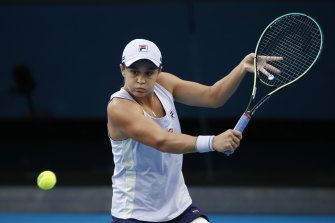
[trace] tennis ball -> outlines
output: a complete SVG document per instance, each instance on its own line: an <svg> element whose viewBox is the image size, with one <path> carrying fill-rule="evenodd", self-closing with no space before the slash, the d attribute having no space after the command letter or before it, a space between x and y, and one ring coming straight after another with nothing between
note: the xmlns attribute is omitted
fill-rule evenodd
<svg viewBox="0 0 335 223"><path fill-rule="evenodd" d="M37 179L37 184L41 189L46 190L52 189L55 186L56 182L56 175L51 171L44 171L40 173Z"/></svg>

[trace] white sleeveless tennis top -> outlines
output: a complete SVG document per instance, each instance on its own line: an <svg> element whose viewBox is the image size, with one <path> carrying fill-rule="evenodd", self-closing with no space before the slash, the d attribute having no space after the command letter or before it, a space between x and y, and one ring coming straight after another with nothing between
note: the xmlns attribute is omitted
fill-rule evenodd
<svg viewBox="0 0 335 223"><path fill-rule="evenodd" d="M183 154L173 154L161 152L154 148L143 144L130 138L122 141L115 141L110 138L114 159L115 167L112 179L113 185L113 194L111 211L113 216L119 218L124 219L133 218L138 220L156 222L167 221L177 217L192 203L189 193L185 184L182 172L182 168ZM145 116L153 120L167 132L181 133L180 125L174 104L173 96L164 88L160 85L156 83L154 87L154 91L158 97L164 108L166 115L161 118L156 118L152 117L143 110ZM111 96L111 100L116 97L130 100L136 102L126 90L122 89Z"/></svg>

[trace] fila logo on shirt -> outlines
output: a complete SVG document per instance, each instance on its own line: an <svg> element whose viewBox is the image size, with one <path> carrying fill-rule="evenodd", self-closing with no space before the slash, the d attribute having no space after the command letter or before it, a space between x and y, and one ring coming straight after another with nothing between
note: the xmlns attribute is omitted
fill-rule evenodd
<svg viewBox="0 0 335 223"><path fill-rule="evenodd" d="M172 119L176 118L175 117L175 115L172 109L169 113Z"/></svg>
<svg viewBox="0 0 335 223"><path fill-rule="evenodd" d="M142 52L147 52L148 50L148 46L146 45L139 45L139 51Z"/></svg>

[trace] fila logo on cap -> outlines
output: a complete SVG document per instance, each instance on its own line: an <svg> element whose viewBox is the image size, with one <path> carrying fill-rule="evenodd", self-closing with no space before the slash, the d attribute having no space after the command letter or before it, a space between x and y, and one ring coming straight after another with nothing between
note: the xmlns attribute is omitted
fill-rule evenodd
<svg viewBox="0 0 335 223"><path fill-rule="evenodd" d="M146 45L139 45L139 51L142 52L147 52L148 50L148 46Z"/></svg>
<svg viewBox="0 0 335 223"><path fill-rule="evenodd" d="M135 39L128 43L124 49L122 56L122 62L126 67L130 67L131 65L139 60L143 60L144 59L149 60L158 68L160 67L162 62L161 59L161 53L157 46L152 42L148 40L142 39Z"/></svg>

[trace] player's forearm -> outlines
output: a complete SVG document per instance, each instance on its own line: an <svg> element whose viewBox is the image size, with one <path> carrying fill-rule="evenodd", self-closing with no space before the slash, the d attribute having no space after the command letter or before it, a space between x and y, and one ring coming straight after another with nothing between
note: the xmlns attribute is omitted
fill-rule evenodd
<svg viewBox="0 0 335 223"><path fill-rule="evenodd" d="M166 152L170 153L179 154L190 153L197 152L195 145L197 137L179 133L166 133L163 137L158 140L155 147L162 152Z"/></svg>
<svg viewBox="0 0 335 223"><path fill-rule="evenodd" d="M232 95L238 87L244 77L246 73L245 67L244 66L242 61L238 66L237 66L226 76L214 84L211 88L211 92L212 96L215 100L215 107L218 107L224 104Z"/></svg>

